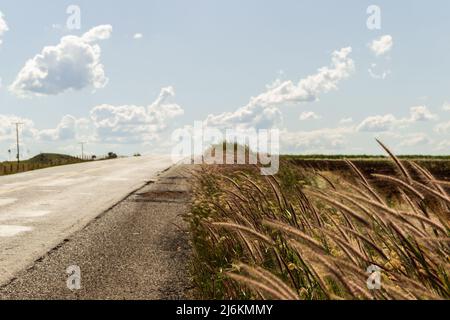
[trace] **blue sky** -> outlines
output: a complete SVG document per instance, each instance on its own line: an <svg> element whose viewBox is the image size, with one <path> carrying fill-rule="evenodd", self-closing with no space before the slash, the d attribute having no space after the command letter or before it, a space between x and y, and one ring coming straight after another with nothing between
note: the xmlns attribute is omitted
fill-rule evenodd
<svg viewBox="0 0 450 320"><path fill-rule="evenodd" d="M373 138L381 138L398 153L449 154L450 146L449 74L450 68L450 4L446 1L410 1L406 2L380 1L235 1L40 1L2 0L0 4L4 25L0 30L0 160L8 158L7 148L14 148L15 137L11 122L19 120L25 123L22 134L24 157L42 151L79 153L78 141L87 141L87 151L99 154L112 150L124 154L136 152L167 152L171 133L176 129L191 126L196 121L206 120L211 125L266 128L275 127L281 130L282 151L292 153L381 153ZM367 26L367 7L374 4L381 9L381 30L370 30ZM76 4L81 10L81 29L68 30L66 8ZM334 65L333 52L343 54ZM288 87L288 94L281 94L278 89ZM47 76L38 73L49 69ZM253 103L251 97L262 98ZM321 73L318 68L329 68Z"/></svg>

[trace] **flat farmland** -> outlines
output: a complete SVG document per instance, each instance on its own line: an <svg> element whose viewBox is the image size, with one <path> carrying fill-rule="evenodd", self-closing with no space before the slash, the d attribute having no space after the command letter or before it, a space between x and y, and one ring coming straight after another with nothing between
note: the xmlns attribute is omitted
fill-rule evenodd
<svg viewBox="0 0 450 320"><path fill-rule="evenodd" d="M287 155L281 157L279 171L275 176L261 176L258 166L232 165L203 166L197 173L192 209L188 218L191 228L194 256L191 268L198 297L209 299L258 299L262 298L319 300L324 299L450 299L450 286L448 270L450 215L450 157L425 157L312 156L297 156ZM380 276L380 285L375 291L367 276L375 270Z"/></svg>
<svg viewBox="0 0 450 320"><path fill-rule="evenodd" d="M374 157L376 158L364 157L354 157L324 158L311 158L303 156L283 156L282 159L291 165L307 170L322 172L328 172L341 177L351 180L354 175L351 169L345 159L350 160L376 188L382 190L383 194L393 191L390 185L373 177L374 174L389 175L395 175L399 172L395 164L388 158ZM402 161L405 167L410 170L413 178L418 179L419 173L413 169L411 163L415 163L427 170L438 180L450 181L450 157L440 156L442 157L399 157Z"/></svg>

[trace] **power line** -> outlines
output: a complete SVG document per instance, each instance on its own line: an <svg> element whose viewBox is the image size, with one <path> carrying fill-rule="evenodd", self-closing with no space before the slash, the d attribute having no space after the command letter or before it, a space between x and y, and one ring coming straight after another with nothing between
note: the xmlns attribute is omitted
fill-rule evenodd
<svg viewBox="0 0 450 320"><path fill-rule="evenodd" d="M87 143L85 142L79 142L79 143L81 146L81 153L82 151L81 156L82 160L84 160L84 145Z"/></svg>
<svg viewBox="0 0 450 320"><path fill-rule="evenodd" d="M19 126L24 124L25 123L15 122L17 123L13 123L16 127L16 134L17 152L17 157L16 155L18 166L20 163L20 149L19 132Z"/></svg>

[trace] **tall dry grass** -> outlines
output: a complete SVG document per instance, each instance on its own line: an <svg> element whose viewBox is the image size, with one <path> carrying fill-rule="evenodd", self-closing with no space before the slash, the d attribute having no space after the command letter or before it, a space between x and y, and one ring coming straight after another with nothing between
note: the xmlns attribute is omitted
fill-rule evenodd
<svg viewBox="0 0 450 320"><path fill-rule="evenodd" d="M260 177L257 168L250 169L242 167L238 173L234 166L228 167L204 166L197 175L198 182L195 188L195 199L189 219L193 230L194 256L193 273L200 297L210 299L441 299L450 299L449 260L450 243L449 230L450 203L449 182L436 179L429 171L413 162L400 160L380 142L395 164L398 174L394 176L377 174L367 178L351 161L347 161L349 169L353 171L354 179L346 180L282 164L282 170L277 177ZM381 289L370 290L367 285L369 266L378 266L381 276ZM381 180L397 193L394 201L371 186L374 179Z"/></svg>

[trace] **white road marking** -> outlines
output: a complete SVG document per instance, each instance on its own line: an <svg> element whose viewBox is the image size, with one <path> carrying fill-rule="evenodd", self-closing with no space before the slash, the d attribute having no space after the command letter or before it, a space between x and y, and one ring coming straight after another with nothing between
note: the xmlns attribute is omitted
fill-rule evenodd
<svg viewBox="0 0 450 320"><path fill-rule="evenodd" d="M1 185L2 189L5 188L3 189L8 189L13 188L24 185L26 183L20 182L16 182L14 183L7 183Z"/></svg>
<svg viewBox="0 0 450 320"><path fill-rule="evenodd" d="M0 198L0 206L4 206L10 204L11 204L17 201L17 199L15 198Z"/></svg>
<svg viewBox="0 0 450 320"><path fill-rule="evenodd" d="M106 177L108 178L104 178L103 181L108 181L112 182L116 181L118 182L122 181L126 181L130 180L128 178L114 177Z"/></svg>
<svg viewBox="0 0 450 320"><path fill-rule="evenodd" d="M49 214L52 211L38 210L34 210L32 211L25 211L7 212L3 214L0 211L0 220L7 220L23 218L35 218L42 217Z"/></svg>
<svg viewBox="0 0 450 320"><path fill-rule="evenodd" d="M83 181L89 178L85 177L82 177L80 178L64 178L55 180L41 184L40 186L45 187L50 187L67 186L82 182Z"/></svg>
<svg viewBox="0 0 450 320"><path fill-rule="evenodd" d="M33 228L24 226L6 225L0 225L0 237L12 237L24 232L28 232L32 230L32 229Z"/></svg>

